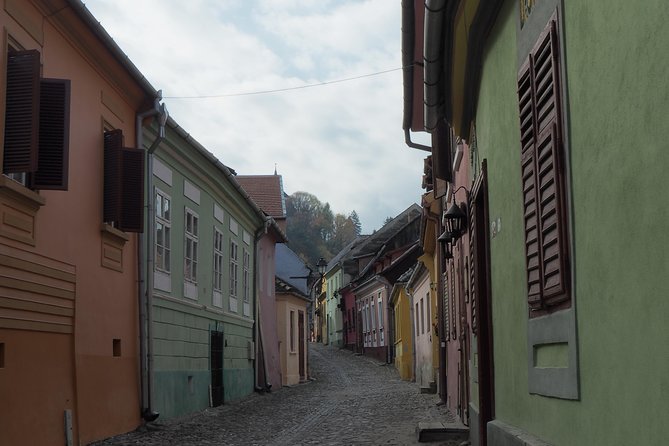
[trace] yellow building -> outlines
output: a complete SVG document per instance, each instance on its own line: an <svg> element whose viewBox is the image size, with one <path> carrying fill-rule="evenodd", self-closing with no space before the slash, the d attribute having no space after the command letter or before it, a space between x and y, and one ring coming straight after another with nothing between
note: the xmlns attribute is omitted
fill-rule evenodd
<svg viewBox="0 0 669 446"><path fill-rule="evenodd" d="M390 298L390 304L393 310L394 318L394 330L395 334L394 345L394 364L400 375L403 380L415 380L413 359L414 347L412 318L410 300L405 287L407 281L415 268L411 268L399 278L393 287Z"/></svg>

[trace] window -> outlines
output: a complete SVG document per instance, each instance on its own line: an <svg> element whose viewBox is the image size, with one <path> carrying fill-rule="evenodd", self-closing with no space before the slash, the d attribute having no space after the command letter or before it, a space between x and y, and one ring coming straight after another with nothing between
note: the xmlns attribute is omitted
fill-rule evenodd
<svg viewBox="0 0 669 446"><path fill-rule="evenodd" d="M431 313L430 304L430 296L429 291L426 295L425 299L426 303L426 322L428 334L430 332L431 322L430 311Z"/></svg>
<svg viewBox="0 0 669 446"><path fill-rule="evenodd" d="M238 283L237 274L238 276L238 246L236 242L230 239L230 248L229 277L229 287L230 297L235 298L237 297Z"/></svg>
<svg viewBox="0 0 669 446"><path fill-rule="evenodd" d="M218 291L222 291L223 281L223 246L224 238L222 232L215 228L214 229L214 254L213 261L214 279L213 286L214 290Z"/></svg>
<svg viewBox="0 0 669 446"><path fill-rule="evenodd" d="M289 335L290 339L290 351L293 352L295 351L295 313L294 311L290 311L290 331Z"/></svg>
<svg viewBox="0 0 669 446"><path fill-rule="evenodd" d="M250 255L248 250L244 249L243 252L243 300L248 303L250 298Z"/></svg>
<svg viewBox="0 0 669 446"><path fill-rule="evenodd" d="M378 298L377 307L378 311L378 315L379 339L382 344L384 343L383 320L383 309L381 293L379 293Z"/></svg>
<svg viewBox="0 0 669 446"><path fill-rule="evenodd" d="M419 305L417 302L415 305L415 318L414 316L415 324L416 336L418 337L420 334L419 313Z"/></svg>
<svg viewBox="0 0 669 446"><path fill-rule="evenodd" d="M420 320L421 330L421 334L424 334L425 330L424 311L424 300L422 299L420 299Z"/></svg>
<svg viewBox="0 0 669 446"><path fill-rule="evenodd" d="M103 206L103 220L126 232L143 232L144 210L144 150L123 147L123 135L121 130L104 131L104 183Z"/></svg>
<svg viewBox="0 0 669 446"><path fill-rule="evenodd" d="M198 245L198 216L190 209L186 208L185 217L185 254L184 275L184 279L191 282L197 282Z"/></svg>
<svg viewBox="0 0 669 446"><path fill-rule="evenodd" d="M67 190L68 180L69 126L70 104L70 80L40 78L40 53L36 50L18 51L11 47L7 54L5 126L2 172L33 189Z"/></svg>
<svg viewBox="0 0 669 446"><path fill-rule="evenodd" d="M525 247L528 301L530 316L540 315L557 308L564 308L570 306L569 275L569 256L567 238L566 202L562 122L560 101L561 95L560 67L556 17L554 15L519 70L518 80L518 92L520 116L522 189L524 211Z"/></svg>
<svg viewBox="0 0 669 446"><path fill-rule="evenodd" d="M171 210L170 197L156 188L155 197L155 269L169 273L170 271L170 259L171 245L170 236Z"/></svg>

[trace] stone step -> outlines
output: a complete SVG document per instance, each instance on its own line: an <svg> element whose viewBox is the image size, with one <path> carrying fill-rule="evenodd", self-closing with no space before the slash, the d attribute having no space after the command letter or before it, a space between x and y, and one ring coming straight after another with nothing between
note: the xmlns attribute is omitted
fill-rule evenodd
<svg viewBox="0 0 669 446"><path fill-rule="evenodd" d="M433 442L435 441L446 442L446 441L455 446L468 442L469 438L469 428L460 424L454 423L432 422L419 422L416 431L418 442Z"/></svg>

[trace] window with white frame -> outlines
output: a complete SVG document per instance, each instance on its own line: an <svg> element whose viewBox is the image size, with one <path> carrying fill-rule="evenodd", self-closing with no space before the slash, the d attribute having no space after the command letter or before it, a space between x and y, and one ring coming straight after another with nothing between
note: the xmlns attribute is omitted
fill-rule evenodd
<svg viewBox="0 0 669 446"><path fill-rule="evenodd" d="M191 282L197 282L198 241L198 216L190 209L186 208L185 217L185 254L184 275L184 279Z"/></svg>
<svg viewBox="0 0 669 446"><path fill-rule="evenodd" d="M171 201L169 196L156 188L155 193L155 260L154 264L156 269L168 273L170 272L170 263L171 243L170 239L171 217Z"/></svg>
<svg viewBox="0 0 669 446"><path fill-rule="evenodd" d="M230 256L229 269L229 290L231 298L236 298L238 290L238 245L234 240L230 240L230 251L229 258Z"/></svg>
<svg viewBox="0 0 669 446"><path fill-rule="evenodd" d="M378 321L379 333L380 343L382 344L384 343L383 320L383 313L382 296L380 292L379 291L377 304L378 314Z"/></svg>
<svg viewBox="0 0 669 446"><path fill-rule="evenodd" d="M214 228L214 252L213 263L214 261L213 270L214 270L213 285L214 290L221 292L223 288L223 247L224 239L223 234L218 228Z"/></svg>
<svg viewBox="0 0 669 446"><path fill-rule="evenodd" d="M248 250L244 249L243 252L243 298L244 302L249 302L250 296L250 254Z"/></svg>
<svg viewBox="0 0 669 446"><path fill-rule="evenodd" d="M425 333L425 329L424 310L424 300L422 299L420 299L420 318L421 330L421 334L423 334Z"/></svg>

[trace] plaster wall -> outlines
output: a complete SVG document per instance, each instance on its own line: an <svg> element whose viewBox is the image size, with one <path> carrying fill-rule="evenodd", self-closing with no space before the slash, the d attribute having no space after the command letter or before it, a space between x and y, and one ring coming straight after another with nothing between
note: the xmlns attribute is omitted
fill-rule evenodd
<svg viewBox="0 0 669 446"><path fill-rule="evenodd" d="M495 371L495 418L551 444L587 445L594 444L655 444L669 434L669 427L655 415L669 411L666 342L669 330L663 320L669 311L667 300L661 298L669 270L665 248L669 241L665 228L669 210L656 201L669 159L665 146L669 131L663 121L668 101L663 81L669 57L664 49L669 46L669 36L664 30L666 5L658 0L639 6L625 1L564 1L564 29L568 99L569 157L573 251L574 306L576 311L580 391L579 400L567 400L530 394L528 390L527 318L517 97L516 34L517 2L506 2L487 41L476 119L479 159L488 159L490 217L501 221L501 230L491 241ZM630 228L634 228L634 243L611 242L629 239Z"/></svg>
<svg viewBox="0 0 669 446"><path fill-rule="evenodd" d="M303 312L305 319L303 330L304 350L303 364L305 372L305 378L307 371L307 345L308 341L307 334L306 311L307 302L304 300L292 295L280 292L277 296L277 330L278 328L282 373L282 381L283 385L294 385L300 383L300 373L299 369L300 365L299 344L300 337L299 328L299 313ZM293 326L293 347L291 350L291 323L290 325L291 312L293 312L294 321Z"/></svg>
<svg viewBox="0 0 669 446"><path fill-rule="evenodd" d="M101 51L94 56L74 46L83 43L70 40L54 24L59 20L44 18L32 2L8 1L0 12L0 27L20 47L39 50L42 60L42 77L71 79L71 94L68 191L39 191L46 202L36 213L34 246L2 238L0 244L42 256L47 260L71 265L74 269L73 330L70 335L57 335L43 331L11 331L0 327L0 339L6 339L5 351L23 357L22 374L14 375L2 396L8 411L31 400L23 398L39 389L43 400L31 406L27 419L34 421L21 437L7 437L21 422L13 423L4 430L0 442L11 444L21 443L52 444L64 442L63 425L64 410L73 409L74 441L84 443L131 430L139 425L138 336L136 236L131 233L119 253L120 271L102 267L103 235L101 231L103 183L103 122L123 130L127 146L134 146L135 113L145 99L126 73L122 75L108 53ZM74 19L69 31L83 36L94 49L97 45L84 25ZM98 60L110 65L110 72L100 71L95 65ZM4 98L5 50L3 46L1 69ZM120 356L113 356L113 339L120 341ZM0 419L16 421L16 416L8 417L0 410ZM49 371L48 378L37 371ZM0 119L4 122L4 107Z"/></svg>
<svg viewBox="0 0 669 446"><path fill-rule="evenodd" d="M431 327L430 321L432 317L432 309L430 308L430 282L428 274L426 270L417 281L411 292L413 310L414 312L414 332L416 349L415 378L416 382L422 387L427 387L436 382L436 376L434 367L433 348L433 331Z"/></svg>
<svg viewBox="0 0 669 446"><path fill-rule="evenodd" d="M413 343L412 320L410 308L411 302L405 288L402 287L397 291L398 295L394 308L396 330L395 335L396 339L395 344L395 355L394 364L400 375L403 380L413 380Z"/></svg>
<svg viewBox="0 0 669 446"><path fill-rule="evenodd" d="M275 244L273 239L268 235L264 235L259 242L259 250L260 256L259 260L258 287L258 296L260 304L260 320L262 333L264 358L266 369L266 382L272 385L272 390L281 388L281 367L277 326L277 312L274 281L270 284L269 278L275 278Z"/></svg>

